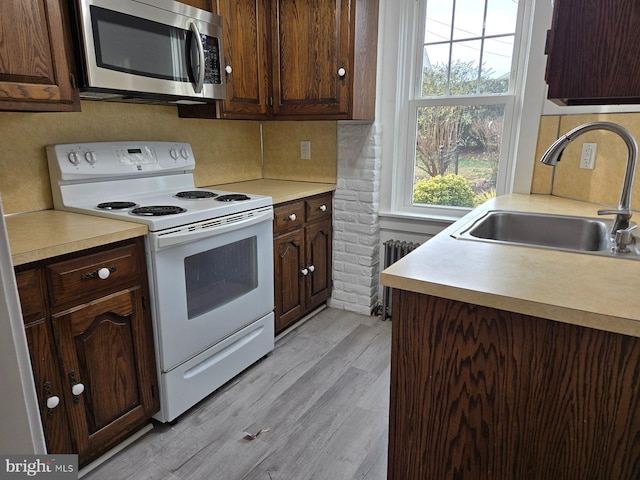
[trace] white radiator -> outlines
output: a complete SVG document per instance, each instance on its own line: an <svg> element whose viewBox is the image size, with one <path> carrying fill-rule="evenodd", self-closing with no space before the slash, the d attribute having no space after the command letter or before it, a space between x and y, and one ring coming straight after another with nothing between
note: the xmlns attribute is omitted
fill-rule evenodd
<svg viewBox="0 0 640 480"><path fill-rule="evenodd" d="M407 254L419 246L421 244L411 242L395 240L389 240L383 243L384 247L384 268L388 267ZM385 286L383 289L383 298L382 319L385 320L391 317L391 306L392 288Z"/></svg>

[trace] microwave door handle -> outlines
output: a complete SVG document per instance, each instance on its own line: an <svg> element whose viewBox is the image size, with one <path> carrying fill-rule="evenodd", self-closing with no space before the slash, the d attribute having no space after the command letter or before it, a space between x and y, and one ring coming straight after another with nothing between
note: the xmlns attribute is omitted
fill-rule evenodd
<svg viewBox="0 0 640 480"><path fill-rule="evenodd" d="M194 87L195 93L201 93L204 84L205 70L205 63L204 48L203 46L200 32L195 22L191 22L190 29L192 33L196 40L195 42L197 46L198 50L199 62L199 69L197 73L197 82ZM194 70L194 78L196 77L196 73ZM192 69L194 68L192 64Z"/></svg>

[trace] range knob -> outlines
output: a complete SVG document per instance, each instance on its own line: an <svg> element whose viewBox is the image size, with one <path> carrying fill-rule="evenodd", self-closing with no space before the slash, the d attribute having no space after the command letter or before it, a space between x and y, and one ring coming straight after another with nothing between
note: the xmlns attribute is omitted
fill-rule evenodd
<svg viewBox="0 0 640 480"><path fill-rule="evenodd" d="M185 148L181 148L180 150L180 154L185 160L189 158L189 153L187 149Z"/></svg>
<svg viewBox="0 0 640 480"><path fill-rule="evenodd" d="M170 156L175 160L177 160L179 155L177 149L173 148L172 147L169 151Z"/></svg>
<svg viewBox="0 0 640 480"><path fill-rule="evenodd" d="M74 165L78 165L80 163L80 159L77 152L70 152L67 157L70 163Z"/></svg>
<svg viewBox="0 0 640 480"><path fill-rule="evenodd" d="M85 161L86 160L90 165L94 165L96 163L97 159L97 154L93 151L89 151L84 154Z"/></svg>

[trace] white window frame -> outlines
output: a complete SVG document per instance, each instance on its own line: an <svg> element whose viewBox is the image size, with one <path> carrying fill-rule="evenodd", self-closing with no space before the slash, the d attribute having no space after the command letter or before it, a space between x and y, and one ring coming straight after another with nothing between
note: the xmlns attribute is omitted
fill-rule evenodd
<svg viewBox="0 0 640 480"><path fill-rule="evenodd" d="M515 72L510 83L509 92L498 96L494 95L446 98L453 104L492 104L505 102L505 125L496 190L498 195L515 191L527 194L530 187L538 124L544 97L544 59L540 59L544 45L544 37L550 18L551 6L543 4L546 0L537 0L540 7L536 9L536 0L520 0L512 66ZM412 204L413 173L415 158L415 132L418 107L441 104L441 99L417 98L422 78L423 33L426 10L426 0L404 0L395 5L401 9L399 16L397 62L399 74L395 88L396 94L395 125L393 139L393 166L384 168L385 146L383 140L383 179L386 171L388 180L383 181L383 200L380 214L386 215L430 218L443 221L453 221L469 212L469 208L438 206L421 206ZM518 152L526 148L532 151L515 162ZM522 168L517 167L520 161L532 163ZM528 107L529 111L524 119L523 113ZM529 96L528 101L524 94L525 89Z"/></svg>

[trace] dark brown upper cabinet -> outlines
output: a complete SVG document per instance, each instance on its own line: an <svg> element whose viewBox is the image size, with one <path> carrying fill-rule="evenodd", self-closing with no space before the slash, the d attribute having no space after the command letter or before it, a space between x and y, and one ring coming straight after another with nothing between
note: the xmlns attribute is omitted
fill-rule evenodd
<svg viewBox="0 0 640 480"><path fill-rule="evenodd" d="M65 3L60 0L3 0L0 4L0 110L21 111L78 111L80 107L78 91L72 87L69 43L66 37L63 12Z"/></svg>
<svg viewBox="0 0 640 480"><path fill-rule="evenodd" d="M220 104L217 112L213 106L180 107L180 116L204 116L234 119L321 120L374 120L375 110L378 8L378 0L220 0L219 7L224 24L225 59L226 63L227 99Z"/></svg>
<svg viewBox="0 0 640 480"><path fill-rule="evenodd" d="M560 105L582 105L633 104L640 103L640 27L640 3L636 0L555 0L552 25L548 33L546 49L547 57L546 81L549 87L548 98Z"/></svg>

